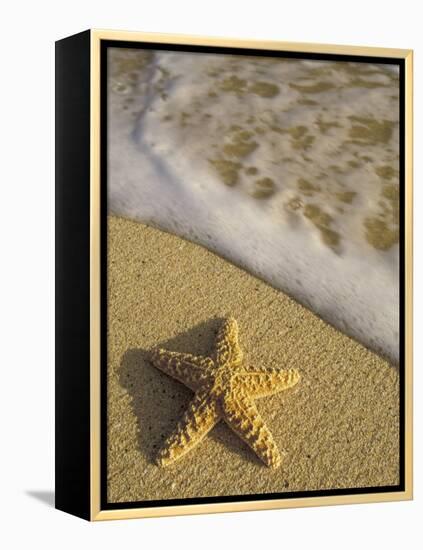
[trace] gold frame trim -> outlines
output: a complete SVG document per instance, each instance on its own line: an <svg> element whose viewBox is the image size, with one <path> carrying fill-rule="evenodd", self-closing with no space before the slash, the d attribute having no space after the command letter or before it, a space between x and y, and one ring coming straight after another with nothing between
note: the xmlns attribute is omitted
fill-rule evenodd
<svg viewBox="0 0 423 550"><path fill-rule="evenodd" d="M90 101L91 105L90 124L90 286L91 311L90 320L90 470L90 517L92 521L149 517L288 508L408 500L412 500L413 468L412 416L413 406L412 363L413 343L412 327L413 263L412 241L413 221L413 200L412 196L413 166L413 50L273 41L265 41L184 35L103 30L91 30L91 44ZM406 304L405 333L406 337L405 351L405 490L400 492L375 493L348 495L253 501L172 506L149 508L131 508L115 510L100 510L100 466L101 462L100 433L100 141L100 40L107 40L211 46L249 48L271 50L293 51L309 53L336 54L398 58L405 60L405 183L406 187L405 208L405 286Z"/></svg>

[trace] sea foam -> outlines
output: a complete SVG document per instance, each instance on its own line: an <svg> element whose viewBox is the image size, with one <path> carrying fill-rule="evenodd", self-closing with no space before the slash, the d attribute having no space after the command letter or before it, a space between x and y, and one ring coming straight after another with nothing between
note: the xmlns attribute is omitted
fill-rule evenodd
<svg viewBox="0 0 423 550"><path fill-rule="evenodd" d="M184 53L179 52L111 49L109 55L108 195L110 212L159 227L207 247L285 292L316 312L320 317L395 363L399 357L399 291L398 224L399 165L398 124L399 117L398 74L396 67L385 65Z"/></svg>

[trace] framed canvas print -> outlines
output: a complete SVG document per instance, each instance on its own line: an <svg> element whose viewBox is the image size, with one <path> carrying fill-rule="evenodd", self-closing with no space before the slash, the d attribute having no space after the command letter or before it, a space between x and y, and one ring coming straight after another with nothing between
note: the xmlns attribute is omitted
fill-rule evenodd
<svg viewBox="0 0 423 550"><path fill-rule="evenodd" d="M272 42L91 30L56 42L56 508L92 520L412 499L412 54L410 50Z"/></svg>

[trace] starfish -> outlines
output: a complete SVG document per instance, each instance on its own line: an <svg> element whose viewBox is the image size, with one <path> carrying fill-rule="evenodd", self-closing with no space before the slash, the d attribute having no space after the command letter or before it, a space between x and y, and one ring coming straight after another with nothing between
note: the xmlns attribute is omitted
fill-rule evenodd
<svg viewBox="0 0 423 550"><path fill-rule="evenodd" d="M222 418L240 438L245 441L267 466L277 468L281 462L281 457L271 433L262 419L253 399L274 394L295 385L301 377L296 369L283 370L274 368L250 368L243 365L243 356L238 340L238 326L235 318L227 318L218 331L213 357L196 356L157 348L150 353L150 360L154 366L189 387L195 394L174 432L169 436L157 457L157 465L166 466L176 461L194 448Z"/></svg>

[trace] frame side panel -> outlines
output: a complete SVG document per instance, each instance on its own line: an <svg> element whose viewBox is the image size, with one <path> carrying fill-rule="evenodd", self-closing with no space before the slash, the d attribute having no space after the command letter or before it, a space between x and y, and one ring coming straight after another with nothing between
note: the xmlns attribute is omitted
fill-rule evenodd
<svg viewBox="0 0 423 550"><path fill-rule="evenodd" d="M56 508L86 519L90 519L90 30L56 42L56 89L55 113L56 117L56 169L55 173L56 185L56 317L55 404L56 423L55 428L55 474Z"/></svg>

